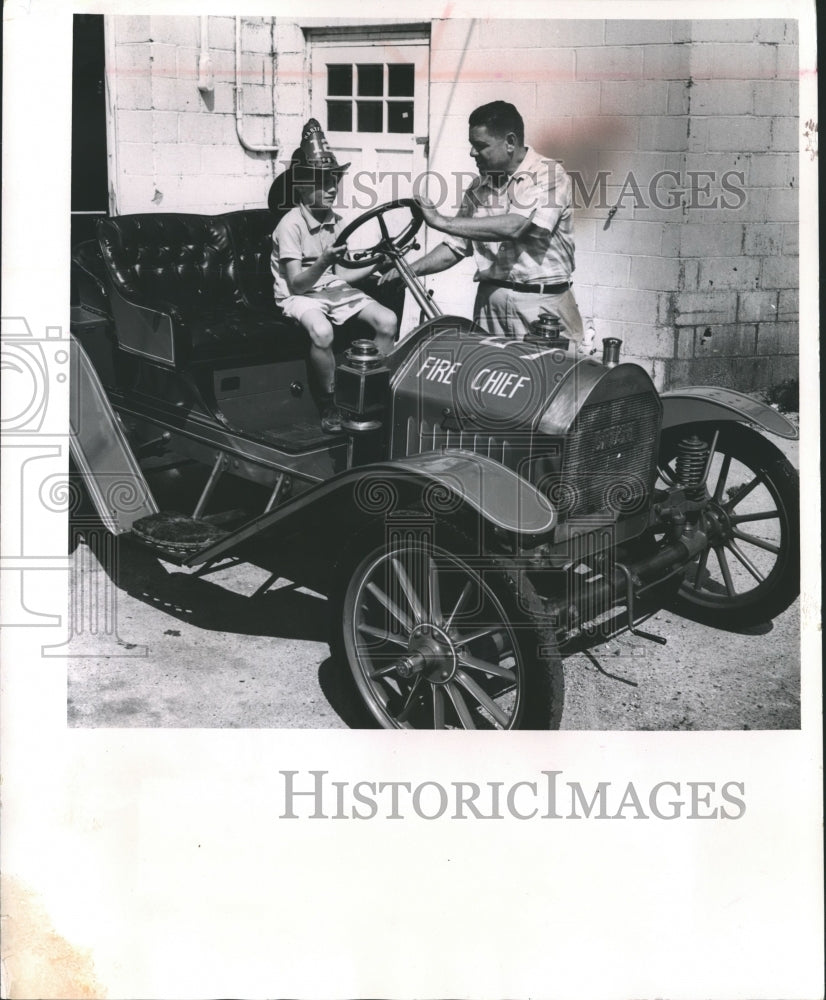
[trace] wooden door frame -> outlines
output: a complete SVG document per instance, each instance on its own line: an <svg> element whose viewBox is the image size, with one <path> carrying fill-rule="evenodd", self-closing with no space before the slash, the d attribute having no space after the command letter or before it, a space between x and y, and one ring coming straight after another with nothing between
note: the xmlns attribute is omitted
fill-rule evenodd
<svg viewBox="0 0 826 1000"><path fill-rule="evenodd" d="M425 70L427 92L425 96L426 104L426 114L423 132L429 140L431 123L430 118L430 94L431 22L405 23L384 23L376 22L370 25L326 25L322 27L304 22L298 22L305 35L305 65L312 68L314 47L320 49L374 45L378 48L383 44L415 45L426 49L427 59ZM406 293L403 326L415 325L415 316L417 310L410 295ZM309 84L305 91L305 108L309 114L313 107L313 77L310 71ZM430 170L430 145L428 141L422 152L425 173ZM422 243L426 252L429 248L428 244L433 237L427 227L424 227Z"/></svg>
<svg viewBox="0 0 826 1000"><path fill-rule="evenodd" d="M350 45L354 46L386 43L390 44L397 43L426 46L428 50L427 85L427 118L426 127L429 135L430 119L430 68L431 22L424 22L373 24L312 26L309 22L298 22L305 36L305 59L307 67L312 67L312 57L313 47L332 48L343 45ZM313 78L310 72L308 86L305 92L305 109L310 110L313 106ZM429 169L429 150L425 153L426 169Z"/></svg>
<svg viewBox="0 0 826 1000"><path fill-rule="evenodd" d="M114 217L118 214L119 194L118 149L118 141L116 125L117 93L116 50L114 18L121 15L104 15L104 69L106 116L107 169L108 202L109 214Z"/></svg>

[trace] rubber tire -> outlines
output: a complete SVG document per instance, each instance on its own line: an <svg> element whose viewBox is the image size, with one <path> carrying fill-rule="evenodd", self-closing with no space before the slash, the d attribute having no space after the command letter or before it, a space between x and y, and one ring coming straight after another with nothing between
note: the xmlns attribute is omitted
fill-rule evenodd
<svg viewBox="0 0 826 1000"><path fill-rule="evenodd" d="M514 631L524 666L521 704L510 728L524 730L559 729L564 699L564 672L554 629L542 622L541 605L535 590L523 574L520 581L503 558L487 557L490 567L485 570L484 581L501 604L510 624L518 626ZM379 554L389 550L382 531L371 528L359 535L343 554L336 567L331 593L332 619L331 649L337 668L337 696L347 707L347 719L354 728L400 728L373 708L359 686L359 666L353 662L346 637L353 624L353 599L360 576ZM437 520L433 530L434 546L457 558L475 551L472 534L453 521Z"/></svg>
<svg viewBox="0 0 826 1000"><path fill-rule="evenodd" d="M685 436L696 433L702 438L710 441L714 430L719 430L718 451L725 449L738 461L763 475L765 485L780 509L783 542L778 560L765 581L744 595L744 599L726 607L710 599L704 600L686 585L680 588L672 605L676 611L694 620L717 627L734 629L759 625L771 620L787 609L800 594L800 502L798 473L778 448L756 431L739 423L729 422L720 425L696 424L671 429L663 435L660 447L661 460L674 456L676 444Z"/></svg>

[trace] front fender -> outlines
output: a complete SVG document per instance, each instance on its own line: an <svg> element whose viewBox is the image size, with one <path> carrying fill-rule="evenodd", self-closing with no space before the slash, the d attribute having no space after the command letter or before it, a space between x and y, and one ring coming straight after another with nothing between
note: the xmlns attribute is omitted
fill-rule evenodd
<svg viewBox="0 0 826 1000"><path fill-rule="evenodd" d="M485 456L458 450L419 454L399 459L354 468L305 492L282 506L258 517L188 559L188 565L197 565L226 555L244 543L271 530L290 530L316 512L321 519L333 516L343 503L361 509L366 517L380 517L393 511L394 482L430 483L444 492L432 495L434 509L451 510L453 497L467 504L494 526L520 534L540 534L556 524L556 513L550 502L531 484L503 465Z"/></svg>
<svg viewBox="0 0 826 1000"><path fill-rule="evenodd" d="M519 534L540 534L554 526L556 519L555 511L549 500L530 483L502 464L485 456L462 450L422 453L398 459L388 464L428 478L462 499L494 525Z"/></svg>
<svg viewBox="0 0 826 1000"><path fill-rule="evenodd" d="M775 409L735 390L711 386L689 386L661 394L663 406L663 429L686 424L707 421L745 421L756 425L768 432L787 439L798 439L797 427Z"/></svg>

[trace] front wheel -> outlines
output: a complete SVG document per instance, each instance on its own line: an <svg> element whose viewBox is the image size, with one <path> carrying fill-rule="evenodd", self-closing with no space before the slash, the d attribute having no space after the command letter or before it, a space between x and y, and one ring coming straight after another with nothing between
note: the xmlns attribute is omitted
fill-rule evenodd
<svg viewBox="0 0 826 1000"><path fill-rule="evenodd" d="M562 667L553 632L540 624L532 613L536 599L532 587L497 558L474 556L467 535L438 522L433 528L423 527L405 533L403 538L372 540L342 574L341 594L337 604L334 650L349 664L359 697L376 724L388 729L546 729L559 727L563 693Z"/></svg>
<svg viewBox="0 0 826 1000"><path fill-rule="evenodd" d="M661 483L674 478L679 442L693 435L710 446L716 430L719 434L706 481L705 525L712 540L710 546L690 563L682 579L675 606L696 620L723 627L738 627L762 624L784 611L799 595L799 481L797 472L778 449L754 430L736 423L717 425L709 423L676 428L664 435L660 455Z"/></svg>

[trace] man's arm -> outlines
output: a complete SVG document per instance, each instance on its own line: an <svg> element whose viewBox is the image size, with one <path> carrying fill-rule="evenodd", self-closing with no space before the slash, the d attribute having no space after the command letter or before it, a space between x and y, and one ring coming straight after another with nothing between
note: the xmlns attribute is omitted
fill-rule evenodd
<svg viewBox="0 0 826 1000"><path fill-rule="evenodd" d="M421 258L411 263L411 268L416 276L424 276L441 272L453 266L461 258L445 244L441 243Z"/></svg>
<svg viewBox="0 0 826 1000"><path fill-rule="evenodd" d="M417 199L426 223L432 228L450 235L485 242L492 242L517 238L530 224L532 216L513 213L476 218L460 214L453 218L445 216L438 212L432 203L423 199Z"/></svg>
<svg viewBox="0 0 826 1000"><path fill-rule="evenodd" d="M443 242L422 257L408 264L415 275L422 277L427 275L441 272L453 266L461 257ZM380 277L378 282L380 285L401 279L399 273L394 266Z"/></svg>

